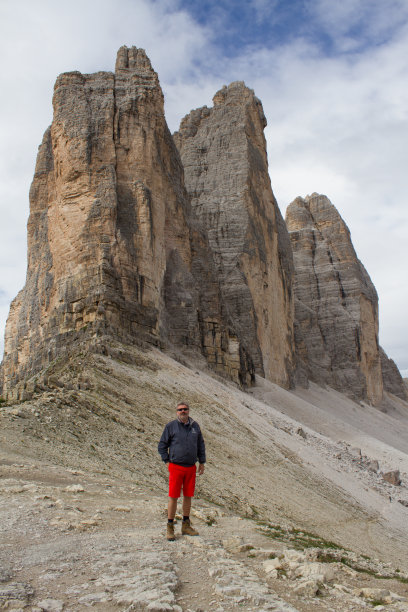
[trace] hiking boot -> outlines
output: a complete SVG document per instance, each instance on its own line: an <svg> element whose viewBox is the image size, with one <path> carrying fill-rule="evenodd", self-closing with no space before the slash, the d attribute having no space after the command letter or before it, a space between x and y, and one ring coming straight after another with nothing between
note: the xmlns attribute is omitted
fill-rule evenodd
<svg viewBox="0 0 408 612"><path fill-rule="evenodd" d="M167 526L166 537L168 541L173 541L175 540L174 525L173 523L167 523Z"/></svg>
<svg viewBox="0 0 408 612"><path fill-rule="evenodd" d="M192 527L189 519L187 520L183 520L182 523L182 527L181 531L182 535L197 536L199 535L198 531L197 531Z"/></svg>

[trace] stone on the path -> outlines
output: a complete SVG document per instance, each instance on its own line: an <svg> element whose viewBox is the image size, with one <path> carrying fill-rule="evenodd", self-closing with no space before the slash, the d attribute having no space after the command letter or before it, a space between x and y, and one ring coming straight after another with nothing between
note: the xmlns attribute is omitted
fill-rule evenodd
<svg viewBox="0 0 408 612"><path fill-rule="evenodd" d="M399 470L394 470L382 474L383 479L391 484L398 486L401 484L400 474Z"/></svg>
<svg viewBox="0 0 408 612"><path fill-rule="evenodd" d="M256 557L257 559L264 560L274 559L274 558L279 556L279 553L274 549L268 549L261 548L257 549L252 549L249 553L252 557Z"/></svg>
<svg viewBox="0 0 408 612"><path fill-rule="evenodd" d="M78 603L85 605L93 605L99 603L105 603L111 600L109 594L104 591L102 592L91 593L83 596L78 599Z"/></svg>
<svg viewBox="0 0 408 612"><path fill-rule="evenodd" d="M370 599L379 601L380 600L384 600L390 596L390 591L385 589L374 588L370 588L356 588L353 590L353 594L366 599Z"/></svg>
<svg viewBox="0 0 408 612"><path fill-rule="evenodd" d="M377 473L379 469L379 464L377 460L370 460L370 461L367 466L367 468L369 471Z"/></svg>
<svg viewBox="0 0 408 612"><path fill-rule="evenodd" d="M310 563L305 563L298 566L294 573L297 578L301 577L306 578L310 578L316 581L323 583L327 582L334 579L334 572L332 567L327 564L315 562Z"/></svg>
<svg viewBox="0 0 408 612"><path fill-rule="evenodd" d="M300 563L304 562L306 559L306 557L304 553L300 551L291 549L289 549L284 551L284 557L286 562Z"/></svg>
<svg viewBox="0 0 408 612"><path fill-rule="evenodd" d="M34 595L34 590L29 584L25 583L14 582L0 587L0 608L6 609L11 606L10 602L14 601L15 602L28 603L29 598Z"/></svg>
<svg viewBox="0 0 408 612"><path fill-rule="evenodd" d="M92 519L94 518L90 519L86 519L75 525L76 528L81 530L86 529L92 527L98 526L101 522L97 519Z"/></svg>
<svg viewBox="0 0 408 612"><path fill-rule="evenodd" d="M84 487L80 484L74 484L66 487L65 490L67 492L77 493L84 492Z"/></svg>
<svg viewBox="0 0 408 612"><path fill-rule="evenodd" d="M263 562L263 567L265 572L269 574L269 573L273 573L277 570L282 568L282 562L279 558L275 558L273 559L269 559Z"/></svg>
<svg viewBox="0 0 408 612"><path fill-rule="evenodd" d="M47 612L62 612L65 603L59 600L51 599L44 599L37 603L37 605L42 611Z"/></svg>
<svg viewBox="0 0 408 612"><path fill-rule="evenodd" d="M309 597L314 597L319 594L321 588L321 584L315 579L303 581L296 585L293 591L298 595Z"/></svg>
<svg viewBox="0 0 408 612"><path fill-rule="evenodd" d="M242 538L235 536L231 537L222 541L223 547L229 552L233 553L244 552L250 550L252 546L243 542Z"/></svg>

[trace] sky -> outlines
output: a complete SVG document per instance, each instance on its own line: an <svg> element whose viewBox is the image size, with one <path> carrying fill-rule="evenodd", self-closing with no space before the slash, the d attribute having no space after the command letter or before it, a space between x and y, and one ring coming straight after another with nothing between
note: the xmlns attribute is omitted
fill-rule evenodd
<svg viewBox="0 0 408 612"><path fill-rule="evenodd" d="M183 0L0 0L0 68L2 93L0 103L0 349L2 355L4 328L11 300L24 285L26 269L26 224L29 212L28 193L43 132L52 121L52 91L57 74L75 69L85 73L114 69L117 49L124 44L144 48L158 74L165 97L166 117L172 132L176 130L182 117L194 108L212 105L212 96L225 84L242 79L262 101L268 124L265 130L272 186L283 216L292 199L316 192L327 195L348 225L356 252L367 270L379 293L380 343L404 376L408 376L407 266L408 262L408 0Z"/></svg>

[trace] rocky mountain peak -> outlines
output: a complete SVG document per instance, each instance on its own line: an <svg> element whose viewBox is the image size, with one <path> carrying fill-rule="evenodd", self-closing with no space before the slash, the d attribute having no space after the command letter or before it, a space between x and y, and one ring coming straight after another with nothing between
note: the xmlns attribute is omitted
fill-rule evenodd
<svg viewBox="0 0 408 612"><path fill-rule="evenodd" d="M179 131L171 137L164 115L163 95L157 75L143 49L123 46L118 50L115 73L82 74L76 71L58 76L53 97L54 116L40 146L30 196L30 215L28 223L28 263L26 285L12 303L6 328L4 360L0 371L6 396L23 399L27 391L27 381L79 341L89 345L101 337L126 342L153 345L205 360L214 371L244 385L252 384L256 374L289 389L297 382L314 381L378 405L385 391L407 397L395 364L380 350L378 339L378 296L369 276L357 257L346 225L328 197L317 194L295 199L288 208L286 227L271 188L264 130L266 123L261 102L242 80L223 87L213 96L214 106L195 109L182 120Z"/></svg>
<svg viewBox="0 0 408 612"><path fill-rule="evenodd" d="M338 212L327 197L315 193L305 198L296 198L286 211L286 220L293 251L295 271L295 332L296 350L300 367L306 377L320 384L328 384L338 390L357 398L367 399L374 404L379 404L383 396L383 386L378 338L378 297L374 286L366 270L358 259L351 241L349 230Z"/></svg>
<svg viewBox="0 0 408 612"><path fill-rule="evenodd" d="M288 234L271 188L263 129L266 124L261 103L243 82L238 81L220 90L214 97L214 107L194 110L182 120L179 130L174 136L185 171L185 183L195 213L208 234L210 247L213 252L224 305L239 337L247 348L258 373L273 381L288 387L292 385L293 362L293 308L292 287L293 265Z"/></svg>
<svg viewBox="0 0 408 612"><path fill-rule="evenodd" d="M325 210L335 213L335 208L326 196L314 193L303 198L299 196L291 203L287 210L287 215L286 219L292 231L308 227L313 228L315 225L315 221L313 216L314 212Z"/></svg>
<svg viewBox="0 0 408 612"><path fill-rule="evenodd" d="M366 270L358 258L352 243L349 229L337 210L327 196L314 193L303 198L298 197L288 206L286 214L286 221L289 232L310 230L316 236L321 238L326 243L331 259L337 270L353 267L354 273L354 280L358 278L359 286L357 290L361 290L373 303L378 303L378 296L375 288Z"/></svg>
<svg viewBox="0 0 408 612"><path fill-rule="evenodd" d="M234 331L234 323L224 314L212 256L205 234L192 218L190 202L184 186L182 164L164 117L163 96L157 76L143 50L123 47L119 50L115 75L107 72L85 75L78 72L66 73L57 78L53 100L54 114L51 128L46 132L38 154L36 171L30 193L30 216L28 224L28 265L26 285L12 304L6 330L3 372L5 394L19 398L26 396L26 381L75 343L90 343L100 336L165 347L170 346L202 353L217 372L244 384L253 378L251 359Z"/></svg>
<svg viewBox="0 0 408 612"><path fill-rule="evenodd" d="M147 75L150 74L156 78L157 78L157 74L153 69L150 60L146 54L145 50L134 46L129 48L126 46L122 46L117 53L115 68L115 73L119 73L121 71L126 71L130 73L135 73Z"/></svg>
<svg viewBox="0 0 408 612"><path fill-rule="evenodd" d="M262 126L262 130L266 127L267 123L263 110L262 103L255 95L253 90L247 87L243 81L236 81L226 86L224 86L214 95L213 100L214 108L221 106L239 106L252 105L257 108Z"/></svg>

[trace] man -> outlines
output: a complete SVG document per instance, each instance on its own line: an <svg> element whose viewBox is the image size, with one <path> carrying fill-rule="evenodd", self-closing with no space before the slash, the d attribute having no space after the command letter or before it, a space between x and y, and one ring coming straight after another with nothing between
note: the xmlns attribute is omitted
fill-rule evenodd
<svg viewBox="0 0 408 612"><path fill-rule="evenodd" d="M196 475L196 462L199 461L198 474L202 475L204 471L204 465L206 460L204 440L199 425L189 415L189 405L185 402L179 402L176 409L177 418L166 425L158 445L158 450L164 463L168 465L169 477L169 490L167 536L168 541L175 541L174 526L174 520L178 499L183 488L183 502L182 506L183 512L182 535L197 536L198 532L192 527L190 520L191 501L194 494Z"/></svg>

